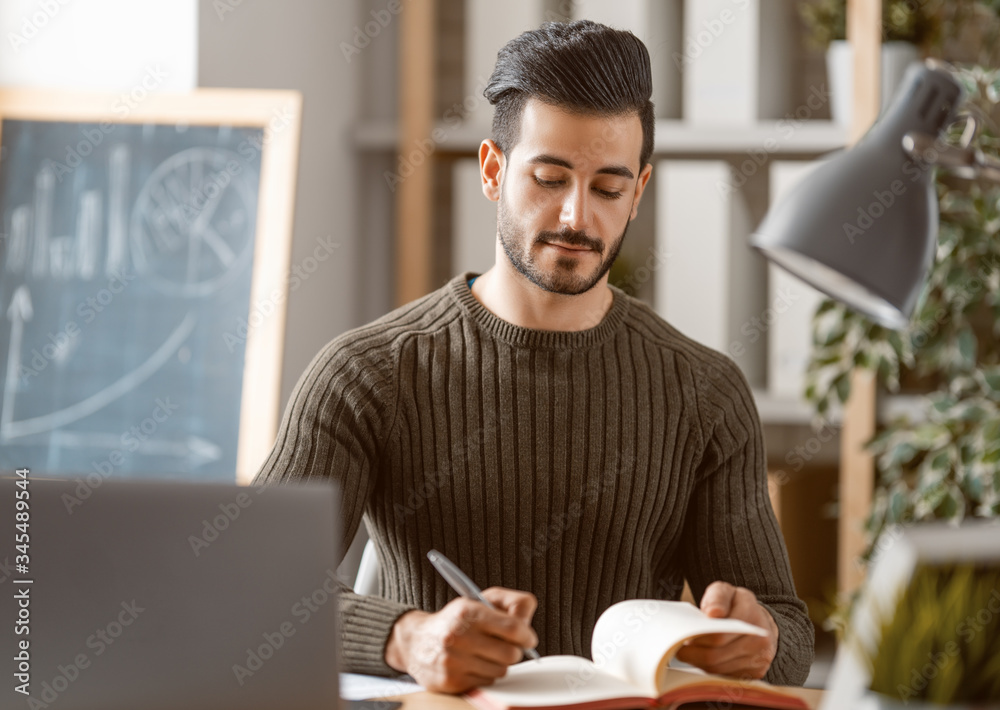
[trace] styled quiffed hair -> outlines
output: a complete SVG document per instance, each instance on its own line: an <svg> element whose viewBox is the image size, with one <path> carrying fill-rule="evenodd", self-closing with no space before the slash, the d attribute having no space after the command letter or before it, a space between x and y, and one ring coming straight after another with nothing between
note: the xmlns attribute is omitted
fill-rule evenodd
<svg viewBox="0 0 1000 710"><path fill-rule="evenodd" d="M519 140L522 115L528 99L533 98L569 111L586 115L618 116L635 113L640 119L643 135L640 159L640 171L652 155L654 135L654 118L650 58L644 43L630 31L617 30L589 20L580 20L569 23L546 22L539 29L527 31L510 41L499 51L496 65L483 94L495 108L492 129L494 142L506 156Z"/></svg>

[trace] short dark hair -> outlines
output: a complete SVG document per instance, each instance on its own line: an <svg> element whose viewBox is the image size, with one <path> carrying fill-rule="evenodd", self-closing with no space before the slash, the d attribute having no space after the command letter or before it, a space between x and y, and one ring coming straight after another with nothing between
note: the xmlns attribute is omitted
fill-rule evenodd
<svg viewBox="0 0 1000 710"><path fill-rule="evenodd" d="M650 58L644 43L630 31L617 30L589 20L579 20L569 23L546 22L539 29L527 31L510 41L499 51L496 65L483 94L495 108L492 130L494 143L507 155L519 140L522 115L528 99L533 98L578 114L618 116L635 113L639 117L644 135L640 155L640 170L648 163L653 150L654 120Z"/></svg>

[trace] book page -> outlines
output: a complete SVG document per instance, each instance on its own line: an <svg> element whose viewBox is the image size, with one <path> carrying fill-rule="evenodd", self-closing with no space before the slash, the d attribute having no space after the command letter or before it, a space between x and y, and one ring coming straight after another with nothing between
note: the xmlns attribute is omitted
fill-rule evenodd
<svg viewBox="0 0 1000 710"><path fill-rule="evenodd" d="M566 705L570 706L607 700L635 698L639 700L638 705L646 704L651 698L642 698L635 688L623 681L600 671L589 660L575 656L561 656L557 655L520 663L508 668L507 675L495 683L469 694L474 703L476 694L487 696L490 707L556 707Z"/></svg>
<svg viewBox="0 0 1000 710"><path fill-rule="evenodd" d="M711 633L730 633L766 636L767 632L761 628L740 620L710 618L690 603L658 600L628 600L613 605L606 610L597 621L592 638L592 657L596 667L629 683L643 694L652 697L659 697L665 684L667 666L684 641L699 635Z"/></svg>

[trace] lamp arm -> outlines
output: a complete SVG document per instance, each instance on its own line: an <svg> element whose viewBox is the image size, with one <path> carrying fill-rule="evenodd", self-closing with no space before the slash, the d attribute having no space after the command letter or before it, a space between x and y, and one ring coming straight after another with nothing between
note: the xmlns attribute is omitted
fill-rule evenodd
<svg viewBox="0 0 1000 710"><path fill-rule="evenodd" d="M984 154L979 150L969 145L961 146L948 145L938 141L936 137L925 133L911 132L903 136L902 145L905 152L912 158L929 165L935 165L952 170L961 177L969 179L982 178L1000 183L1000 161Z"/></svg>

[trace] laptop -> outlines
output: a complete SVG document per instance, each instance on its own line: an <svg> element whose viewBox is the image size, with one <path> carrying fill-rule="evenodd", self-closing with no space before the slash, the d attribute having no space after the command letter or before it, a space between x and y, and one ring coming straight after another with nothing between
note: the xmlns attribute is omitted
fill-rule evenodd
<svg viewBox="0 0 1000 710"><path fill-rule="evenodd" d="M328 710L338 707L336 572L339 529L333 485L305 484L260 488L231 485L106 479L46 480L3 473L0 483L0 672L0 707L72 710Z"/></svg>

